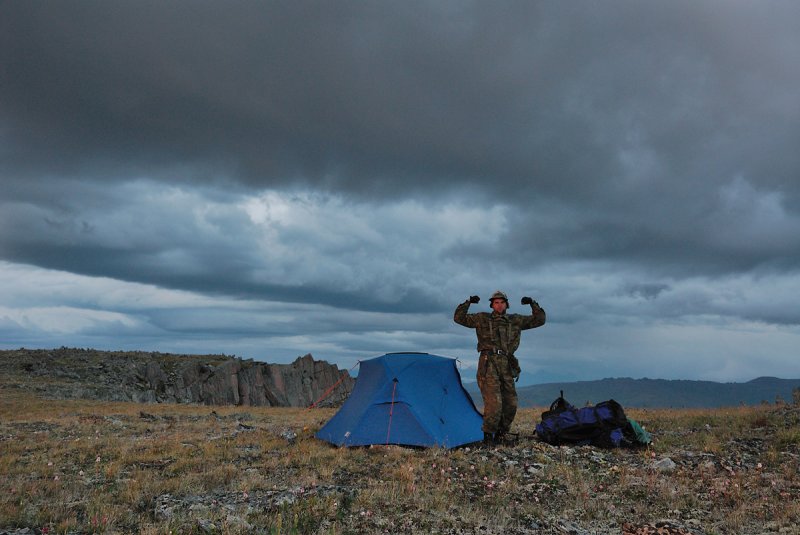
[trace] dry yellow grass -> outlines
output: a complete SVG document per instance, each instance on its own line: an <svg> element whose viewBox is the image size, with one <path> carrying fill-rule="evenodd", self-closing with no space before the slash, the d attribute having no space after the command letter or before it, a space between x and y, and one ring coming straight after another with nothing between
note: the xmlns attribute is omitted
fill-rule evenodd
<svg viewBox="0 0 800 535"><path fill-rule="evenodd" d="M515 533L620 533L623 525L652 525L665 519L683 533L728 533L795 532L800 521L798 461L800 454L800 411L795 407L743 407L721 410L631 410L627 412L654 434L655 443L648 449L607 451L590 448L554 448L531 438L540 410L521 410L514 428L523 438L517 445L489 450L470 448L452 450L387 447L336 449L312 437L334 410L218 407L42 400L13 389L0 389L0 531L27 527L38 533ZM665 456L676 462L675 470L661 471L653 464ZM293 442L281 436L288 429L298 436Z"/></svg>

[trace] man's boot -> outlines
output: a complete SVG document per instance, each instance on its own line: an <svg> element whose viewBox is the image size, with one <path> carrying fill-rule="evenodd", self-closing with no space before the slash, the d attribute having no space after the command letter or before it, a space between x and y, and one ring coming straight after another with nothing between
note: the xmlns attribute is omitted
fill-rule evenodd
<svg viewBox="0 0 800 535"><path fill-rule="evenodd" d="M495 435L494 439L496 444L501 445L503 445L505 441L505 437L506 435L504 431L500 431L495 434Z"/></svg>
<svg viewBox="0 0 800 535"><path fill-rule="evenodd" d="M486 447L493 447L495 444L494 434L492 433L484 432L483 446Z"/></svg>

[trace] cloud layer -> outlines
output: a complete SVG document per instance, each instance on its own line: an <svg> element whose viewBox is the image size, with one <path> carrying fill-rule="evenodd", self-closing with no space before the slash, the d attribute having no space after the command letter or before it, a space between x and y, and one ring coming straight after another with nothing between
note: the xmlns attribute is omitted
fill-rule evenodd
<svg viewBox="0 0 800 535"><path fill-rule="evenodd" d="M439 351L474 362L473 335L450 322L453 307L468 295L503 288L513 296L512 313L522 295L532 295L548 310L548 325L523 337L524 364L540 379L623 375L740 380L763 374L797 376L798 314L791 299L800 284L800 100L800 7L794 2L771 2L769 10L750 2L592 3L355 3L83 2L5 3L0 8L0 181L0 329L4 347L77 345L244 354L268 360L287 360L306 352L345 363L391 350Z"/></svg>

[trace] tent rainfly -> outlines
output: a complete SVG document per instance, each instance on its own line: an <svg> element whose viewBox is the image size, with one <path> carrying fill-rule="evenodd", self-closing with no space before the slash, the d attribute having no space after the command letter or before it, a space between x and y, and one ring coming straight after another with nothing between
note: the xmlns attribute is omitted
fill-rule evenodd
<svg viewBox="0 0 800 535"><path fill-rule="evenodd" d="M483 440L482 417L461 382L455 359L423 353L391 353L361 362L354 389L337 414L321 428L315 437L338 446L397 445L451 448Z"/></svg>

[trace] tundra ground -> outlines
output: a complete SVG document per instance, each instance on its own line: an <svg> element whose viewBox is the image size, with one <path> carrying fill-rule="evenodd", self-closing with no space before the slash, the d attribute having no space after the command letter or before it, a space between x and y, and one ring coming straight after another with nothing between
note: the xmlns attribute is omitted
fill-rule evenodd
<svg viewBox="0 0 800 535"><path fill-rule="evenodd" d="M251 408L45 400L10 387L0 390L0 533L334 533L659 533L800 533L800 406L777 405L708 410L630 410L626 412L653 433L654 444L640 450L603 450L591 447L554 447L536 440L533 430L541 410L529 409L519 412L513 431L520 434L517 444L493 448L417 449L389 446L346 449L333 447L314 438L315 431L335 413L330 409Z"/></svg>

